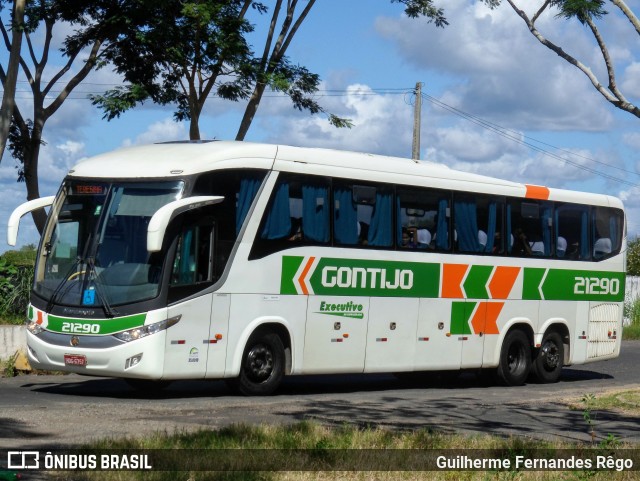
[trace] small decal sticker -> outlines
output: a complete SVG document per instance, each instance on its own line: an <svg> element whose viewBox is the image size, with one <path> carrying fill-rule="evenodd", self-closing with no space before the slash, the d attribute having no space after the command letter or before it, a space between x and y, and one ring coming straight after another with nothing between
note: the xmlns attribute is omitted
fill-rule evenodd
<svg viewBox="0 0 640 481"><path fill-rule="evenodd" d="M93 305L95 302L95 289L93 288L89 288L84 291L83 298L83 305Z"/></svg>
<svg viewBox="0 0 640 481"><path fill-rule="evenodd" d="M197 348L194 347L190 349L188 362L192 363L193 362L197 363L198 361L199 363L199 352Z"/></svg>

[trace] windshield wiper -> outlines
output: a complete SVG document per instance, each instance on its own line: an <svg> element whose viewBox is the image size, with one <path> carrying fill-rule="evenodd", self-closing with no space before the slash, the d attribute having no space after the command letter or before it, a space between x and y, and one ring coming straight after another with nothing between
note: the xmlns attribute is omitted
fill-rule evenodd
<svg viewBox="0 0 640 481"><path fill-rule="evenodd" d="M61 281L57 286L50 297L46 307L46 312L50 312L54 306L57 300L59 295L63 288L71 279L74 273L79 265L84 264L82 257L77 257L68 270ZM62 294L62 299L68 293L73 284L70 284L67 288ZM75 272L80 276L83 272Z"/></svg>

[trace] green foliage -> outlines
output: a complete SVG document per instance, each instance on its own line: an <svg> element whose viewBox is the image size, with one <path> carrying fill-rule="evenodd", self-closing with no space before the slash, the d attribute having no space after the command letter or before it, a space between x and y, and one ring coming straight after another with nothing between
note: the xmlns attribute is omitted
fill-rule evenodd
<svg viewBox="0 0 640 481"><path fill-rule="evenodd" d="M592 443L595 442L595 417L592 410L596 401L596 396L592 393L588 393L583 395L581 399L584 408L583 411L583 418L587 424L589 434L591 435Z"/></svg>
<svg viewBox="0 0 640 481"><path fill-rule="evenodd" d="M7 319L18 319L20 323L24 321L24 316L29 300L33 278L34 270L35 250L31 248L33 246L28 246L20 251L10 251L0 256L0 317Z"/></svg>
<svg viewBox="0 0 640 481"><path fill-rule="evenodd" d="M2 367L0 368L0 372L3 377L14 377L17 375L17 371L15 367L15 362L18 356L17 352L8 359L2 363Z"/></svg>
<svg viewBox="0 0 640 481"><path fill-rule="evenodd" d="M237 0L212 1L152 0L142 0L138 2L128 2L124 15L128 20L127 26L122 31L114 32L103 52L103 58L114 66L116 71L123 75L130 86L116 88L102 95L91 96L93 103L101 108L108 119L116 118L123 112L148 99L160 105L172 104L178 106L174 116L178 120L197 118L207 96L211 93L228 100L236 100L248 97L253 78L251 69L253 56L245 37L254 28L244 17L245 1ZM260 12L265 8L258 2L252 1L251 6ZM87 37L77 36L78 41L86 41Z"/></svg>
<svg viewBox="0 0 640 481"><path fill-rule="evenodd" d="M320 78L302 66L294 64L286 55L286 50L316 0L309 0L296 19L298 1L262 3L252 0L141 0L124 3L123 23L125 27L113 37L108 37L102 55L105 64L111 63L117 72L123 75L128 85L110 90L103 94L91 96L92 102L104 112L104 117L110 120L147 100L158 104L175 106L174 118L178 121L191 120L190 134L192 139L199 138L198 119L208 96L213 95L230 101L250 100L237 136L243 139L267 86L288 96L296 109L314 114L325 113L331 125L341 128L351 128L351 121L326 112L313 96L319 90ZM434 0L390 0L403 5L409 18L425 17L441 28L448 24L442 9L434 7ZM263 45L251 45L247 39L255 27L247 18L247 10L251 8L260 15L268 12L267 5L271 6L271 29ZM85 34L76 36L77 41L87 43L91 37Z"/></svg>
<svg viewBox="0 0 640 481"><path fill-rule="evenodd" d="M435 6L433 0L392 0L392 3L400 3L405 5L405 14L411 18L425 17L430 21L434 22L437 27L443 27L449 24L444 15L443 9Z"/></svg>
<svg viewBox="0 0 640 481"><path fill-rule="evenodd" d="M555 0L550 3L560 10L556 17L568 19L575 18L583 24L584 24L589 20L600 18L608 13L603 8L605 3L604 0Z"/></svg>
<svg viewBox="0 0 640 481"><path fill-rule="evenodd" d="M634 276L640 276L640 237L636 237L634 240L628 241L627 248L627 275Z"/></svg>

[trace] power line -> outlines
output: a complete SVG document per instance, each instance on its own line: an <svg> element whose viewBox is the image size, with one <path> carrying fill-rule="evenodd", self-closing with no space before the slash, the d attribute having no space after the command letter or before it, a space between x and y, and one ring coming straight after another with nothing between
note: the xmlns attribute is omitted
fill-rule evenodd
<svg viewBox="0 0 640 481"><path fill-rule="evenodd" d="M639 186L640 184L605 173L572 160L566 156L571 156L585 160L606 168L615 170L626 174L639 175L637 172L620 167L565 149L553 145L526 135L522 132L502 126L449 105L423 92L421 97L436 106L446 111L496 134L548 157L564 162L574 167L605 179L633 187ZM361 89L319 89L314 94L316 98L333 97L395 95L405 95L416 92L413 87L397 87L375 88L368 87ZM97 90L79 91L75 90L66 98L70 100L89 100L88 95L102 95L106 89ZM262 98L287 98L287 94L274 91L269 91ZM86 86L101 86L109 88L114 88L119 84L82 82ZM24 97L16 95L16 99L23 100L28 100L32 98L29 90L19 90L15 94L28 94ZM544 148L546 147L567 155L562 156ZM49 94L53 96L62 92L50 90ZM211 94L208 98L219 98L216 94ZM19 81L19 83L28 83L28 81Z"/></svg>
<svg viewBox="0 0 640 481"><path fill-rule="evenodd" d="M608 174L558 155L532 143L535 142L552 148L573 156L574 155L603 166L636 175L639 175L635 172L621 168L578 154L572 152L532 138L512 129L508 129L481 118L468 113L440 101L424 93L423 96L426 100L439 107L501 136L531 149L544 155L569 164L577 168L612 181L627 185L633 187L639 186L639 184Z"/></svg>

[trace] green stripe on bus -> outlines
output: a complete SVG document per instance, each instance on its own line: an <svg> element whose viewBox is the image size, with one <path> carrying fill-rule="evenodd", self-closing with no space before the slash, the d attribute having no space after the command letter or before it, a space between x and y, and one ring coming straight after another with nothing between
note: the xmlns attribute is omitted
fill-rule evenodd
<svg viewBox="0 0 640 481"><path fill-rule="evenodd" d="M438 298L440 294L441 264L412 262L326 258L313 259L309 257L293 256L283 256L280 294L294 294L307 291L316 295ZM563 269L523 268L522 297L515 292L513 297L525 300L558 300L620 302L624 300L625 273L619 272ZM481 265L472 265L463 283L464 299L490 299L487 285L495 270L495 266Z"/></svg>
<svg viewBox="0 0 640 481"><path fill-rule="evenodd" d="M104 335L111 334L144 325L146 318L146 314L137 314L133 315L110 319L91 319L67 318L50 315L48 317L47 329L54 332L74 334L85 334Z"/></svg>

